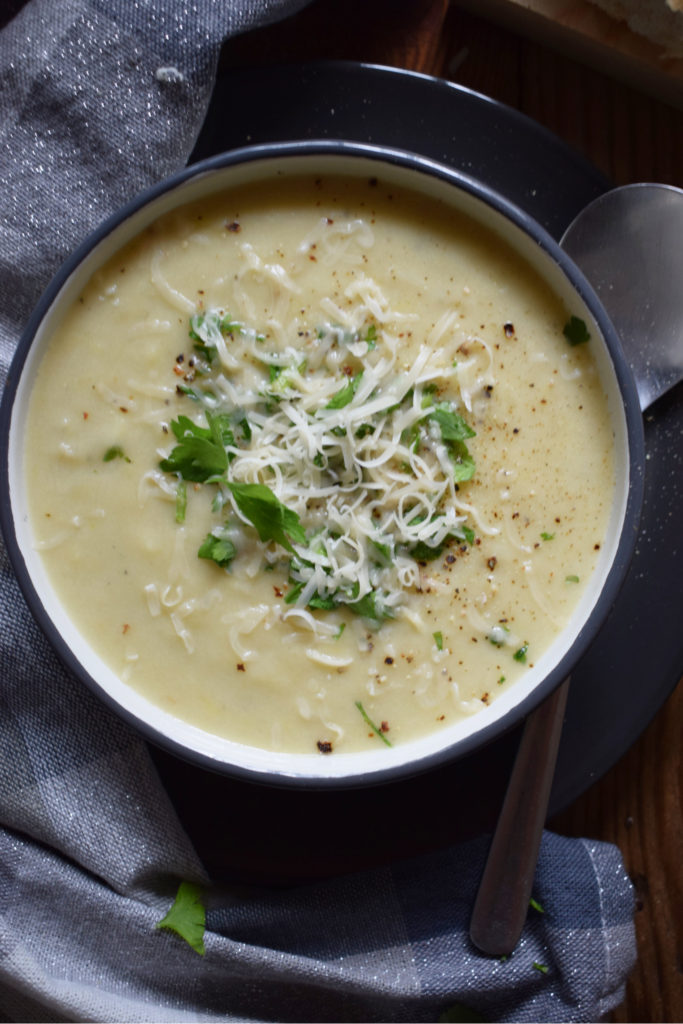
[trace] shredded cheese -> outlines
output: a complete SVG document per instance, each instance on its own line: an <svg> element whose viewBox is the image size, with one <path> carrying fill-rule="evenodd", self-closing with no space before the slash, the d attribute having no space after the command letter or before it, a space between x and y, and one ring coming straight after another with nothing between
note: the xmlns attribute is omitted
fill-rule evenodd
<svg viewBox="0 0 683 1024"><path fill-rule="evenodd" d="M322 636L318 611L345 605L371 619L396 616L407 590L419 586L419 563L435 557L450 540L471 541L473 531L464 524L470 515L486 533L498 531L478 521L476 510L462 500L459 490L475 469L463 439L474 435L457 410L472 407L472 394L490 381L491 353L479 339L468 339L466 366L457 366L439 342L453 334L457 317L447 312L435 326L410 364L401 364L398 332L415 317L391 309L379 285L364 273L347 287L344 311L328 298L321 305L336 318L305 330L297 319L287 329L280 320L266 335L233 320L223 308L194 312L190 332L201 355L195 386L185 389L197 402L193 423L200 429L213 413L228 417L236 426L233 439L225 443L228 465L225 478L214 480L220 493L213 507L221 508L243 532L254 526L230 485L266 485L278 501L295 515L306 535L290 544L288 610L283 614ZM297 292L299 287L283 267L264 263L250 245L241 247L245 263L238 278L253 273L274 292ZM257 544L247 568L248 575L283 558L274 541L266 539ZM354 239L360 247L372 245L372 231L355 222L335 227L337 239ZM319 224L299 248L302 257L326 237L329 222ZM172 576L182 575L182 549L180 540L173 559ZM159 484L155 474L149 474L145 487ZM217 538L225 535L225 526L212 530ZM159 259L155 260L155 279L160 281Z"/></svg>

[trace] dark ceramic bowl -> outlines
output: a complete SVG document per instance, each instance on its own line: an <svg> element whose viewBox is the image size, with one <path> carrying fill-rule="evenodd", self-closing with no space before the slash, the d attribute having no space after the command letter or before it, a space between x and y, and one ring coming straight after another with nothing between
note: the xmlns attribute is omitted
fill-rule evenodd
<svg viewBox="0 0 683 1024"><path fill-rule="evenodd" d="M10 559L32 613L67 666L108 705L153 742L204 767L269 784L320 786L354 786L385 781L428 769L472 752L517 724L569 674L601 628L626 573L635 543L642 495L644 460L642 421L635 387L613 327L585 278L552 238L533 219L487 187L429 159L393 149L335 141L308 141L244 148L196 164L142 194L99 227L63 265L40 300L21 339L11 370L1 408L2 461L0 471L0 513ZM477 714L420 739L363 753L311 754L274 753L227 740L189 724L148 701L107 666L75 626L53 586L33 542L24 475L23 443L29 396L38 365L57 321L97 268L150 223L176 207L248 181L310 171L380 177L440 199L497 233L520 254L590 329L597 366L608 401L614 438L616 481L606 537L597 568L566 628L520 680Z"/></svg>

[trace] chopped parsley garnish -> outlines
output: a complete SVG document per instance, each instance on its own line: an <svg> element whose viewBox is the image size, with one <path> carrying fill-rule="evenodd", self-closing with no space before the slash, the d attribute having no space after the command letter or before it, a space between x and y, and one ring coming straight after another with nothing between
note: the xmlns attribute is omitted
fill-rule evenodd
<svg viewBox="0 0 683 1024"><path fill-rule="evenodd" d="M179 393L185 395L194 401L201 402L202 398L202 393L198 390L186 384L177 384L176 389Z"/></svg>
<svg viewBox="0 0 683 1024"><path fill-rule="evenodd" d="M314 592L308 600L307 605L310 609L327 611L343 607L366 619L375 624L379 624L385 619L393 617L393 613L386 605L380 593L372 590L358 598L359 585L356 581L351 588L339 588L327 593ZM290 587L284 598L286 604L293 604L297 603L304 588L304 581L290 580Z"/></svg>
<svg viewBox="0 0 683 1024"><path fill-rule="evenodd" d="M193 341L195 350L206 359L209 364L213 363L218 354L215 342L221 336L230 336L242 332L243 328L241 324L231 318L229 314L224 314L219 311L213 310L206 313L198 313L191 317L189 335Z"/></svg>
<svg viewBox="0 0 683 1024"><path fill-rule="evenodd" d="M475 470L475 463L470 454L466 452L453 460L453 469L454 479L459 483L465 482L469 480L474 476ZM457 444L465 447L461 441Z"/></svg>
<svg viewBox="0 0 683 1024"><path fill-rule="evenodd" d="M447 535L437 544L432 544L425 541L420 541L406 549L416 562L431 562L441 556L446 548L454 541L464 541L471 546L475 540L475 534L473 530L462 522L458 526L457 531ZM424 517L416 517L413 524L418 521L424 521ZM436 521L437 517L433 517L432 522Z"/></svg>
<svg viewBox="0 0 683 1024"><path fill-rule="evenodd" d="M435 631L433 634L434 641L438 651L443 651L443 636L441 631Z"/></svg>
<svg viewBox="0 0 683 1024"><path fill-rule="evenodd" d="M444 441L464 441L475 436L475 432L458 413L454 412L451 408L445 405L437 405L429 412L429 418L438 423L441 430L441 436Z"/></svg>
<svg viewBox="0 0 683 1024"><path fill-rule="evenodd" d="M552 541L555 537L555 533L551 533L544 531L540 534L542 541Z"/></svg>
<svg viewBox="0 0 683 1024"><path fill-rule="evenodd" d="M218 356L217 348L213 345L209 345L201 339L191 331L190 336L194 338L194 349L210 364L216 360Z"/></svg>
<svg viewBox="0 0 683 1024"><path fill-rule="evenodd" d="M305 371L305 361L297 365L288 366L272 365L269 366L269 386L267 390L268 396L279 403L285 396L285 395L294 389L296 377Z"/></svg>
<svg viewBox="0 0 683 1024"><path fill-rule="evenodd" d="M184 384L175 390L197 402L205 419L181 414L169 424L176 443L158 466L177 477L176 520L182 524L188 515L187 484L213 486L212 515L223 518L228 505L232 507L229 535L226 526L210 525L197 555L224 568L257 543L279 545L291 558L277 563L289 576L284 602L319 612L347 609L374 627L394 615L404 591L416 580L410 562L424 563L439 558L450 545L475 544L475 532L454 509L455 491L475 473L474 461L466 444L476 433L458 411L459 393L448 385L455 375L450 363L431 365L423 353L422 375L417 383L380 349L384 339L374 322L358 330L328 324L314 332L298 332L305 340L300 347L268 352L253 345L264 337L220 310L208 310L191 317L190 335L202 358L203 388ZM383 492L392 493L398 472L407 495L397 510L383 513ZM249 367L248 383L215 356L229 343L236 362ZM333 391L332 368L343 366L344 385ZM374 380L372 390L359 396L359 387L366 374ZM274 568L272 552L263 551L263 569Z"/></svg>
<svg viewBox="0 0 683 1024"><path fill-rule="evenodd" d="M346 385L336 392L326 405L326 409L335 410L343 408L352 402L362 376L362 371L350 379Z"/></svg>
<svg viewBox="0 0 683 1024"><path fill-rule="evenodd" d="M370 553L374 560L380 565L387 565L391 564L393 553L393 546L389 543L385 543L371 538L371 546Z"/></svg>
<svg viewBox="0 0 683 1024"><path fill-rule="evenodd" d="M212 560L222 568L226 568L234 558L236 554L236 550L235 546L229 539L218 537L212 534L208 534L197 553L199 558Z"/></svg>
<svg viewBox="0 0 683 1024"><path fill-rule="evenodd" d="M159 463L161 469L167 472L176 472L185 480L196 482L204 482L213 477L222 475L228 467L228 457L226 446L235 443L229 416L220 414L214 414L206 410L207 429L196 424L186 416L181 415L171 423L171 428L179 443L171 452L169 456Z"/></svg>
<svg viewBox="0 0 683 1024"><path fill-rule="evenodd" d="M231 492L239 509L257 530L261 542L274 541L293 553L293 543L304 545L306 541L306 533L300 522L298 514L285 506L267 485L256 483L245 483L227 482L227 486Z"/></svg>
<svg viewBox="0 0 683 1024"><path fill-rule="evenodd" d="M572 575L567 575L565 578L565 582L574 583L579 583L579 576L574 574L570 574Z"/></svg>
<svg viewBox="0 0 683 1024"><path fill-rule="evenodd" d="M350 599L344 601L343 603L361 617L379 622L387 618L392 618L393 614L383 601L382 596L377 590L370 590L360 597L356 596L359 589L358 584L355 583L351 591Z"/></svg>
<svg viewBox="0 0 683 1024"><path fill-rule="evenodd" d="M475 463L469 452L465 442L476 435L475 431L471 428L461 416L446 404L439 404L430 409L428 419L439 425L441 437L449 451L453 464L454 479L458 482L464 482L472 478L475 472Z"/></svg>
<svg viewBox="0 0 683 1024"><path fill-rule="evenodd" d="M491 644L497 647L504 647L508 642L508 635L509 631L507 627L498 623L497 625L493 626L487 637L487 638Z"/></svg>
<svg viewBox="0 0 683 1024"><path fill-rule="evenodd" d="M534 898L532 897L529 902L529 907L540 913L545 913L543 906Z"/></svg>
<svg viewBox="0 0 683 1024"><path fill-rule="evenodd" d="M156 928L171 930L187 942L200 955L205 955L204 937L205 927L205 910L200 887L193 883L182 881L179 886L174 902L166 915L156 924Z"/></svg>
<svg viewBox="0 0 683 1024"><path fill-rule="evenodd" d="M460 528L463 534L466 541L470 546L474 545L475 539L475 533L473 529L464 524L462 524Z"/></svg>
<svg viewBox="0 0 683 1024"><path fill-rule="evenodd" d="M120 446L116 445L107 449L103 456L103 462L109 462L117 459L121 459L129 464L132 460L128 457Z"/></svg>
<svg viewBox="0 0 683 1024"><path fill-rule="evenodd" d="M176 490L175 515L176 523L181 524L185 522L187 507L187 487L184 479L179 479Z"/></svg>
<svg viewBox="0 0 683 1024"><path fill-rule="evenodd" d="M588 342L590 338L590 334L584 321L580 318L572 315L563 328L563 334L572 346L576 346Z"/></svg>
<svg viewBox="0 0 683 1024"><path fill-rule="evenodd" d="M534 961L532 965L535 970L545 975L548 974L550 970L548 966Z"/></svg>
<svg viewBox="0 0 683 1024"><path fill-rule="evenodd" d="M437 559L443 552L447 543L447 538L443 542L437 545L431 545L426 542L419 542L412 546L408 549L411 556L418 562L428 562Z"/></svg>
<svg viewBox="0 0 683 1024"><path fill-rule="evenodd" d="M368 328L364 337L360 339L366 342L370 350L376 348L377 340L377 329L376 324L372 323Z"/></svg>
<svg viewBox="0 0 683 1024"><path fill-rule="evenodd" d="M356 701L355 705L359 711L363 719L366 723L373 731L387 746L391 747L392 745L386 736L383 730L374 723L368 715L360 701Z"/></svg>
<svg viewBox="0 0 683 1024"><path fill-rule="evenodd" d="M526 663L527 659L528 648L528 644L524 643L513 655L514 660L521 663Z"/></svg>
<svg viewBox="0 0 683 1024"><path fill-rule="evenodd" d="M316 338L323 339L331 335L334 337L337 343L349 346L361 342L366 342L369 351L375 350L378 338L376 323L370 323L364 334L359 330L355 331L345 328L338 324L330 324L318 326L316 330Z"/></svg>

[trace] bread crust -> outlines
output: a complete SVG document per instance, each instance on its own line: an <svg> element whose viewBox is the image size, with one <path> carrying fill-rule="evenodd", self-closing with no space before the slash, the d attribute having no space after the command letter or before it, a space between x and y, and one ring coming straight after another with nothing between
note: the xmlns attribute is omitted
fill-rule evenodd
<svg viewBox="0 0 683 1024"><path fill-rule="evenodd" d="M660 47L667 56L675 58L683 58L683 0L591 0L591 2L616 19L625 21L633 32L646 38Z"/></svg>

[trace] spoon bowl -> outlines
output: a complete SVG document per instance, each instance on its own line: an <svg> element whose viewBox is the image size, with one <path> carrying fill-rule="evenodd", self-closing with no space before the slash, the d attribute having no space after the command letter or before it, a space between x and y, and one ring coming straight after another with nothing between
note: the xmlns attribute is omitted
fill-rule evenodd
<svg viewBox="0 0 683 1024"><path fill-rule="evenodd" d="M594 200L570 224L560 242L562 247L584 273L599 296L619 336L635 380L641 407L643 411L683 378L683 282L679 255L683 247L683 189L663 184L637 183L613 189Z"/></svg>

